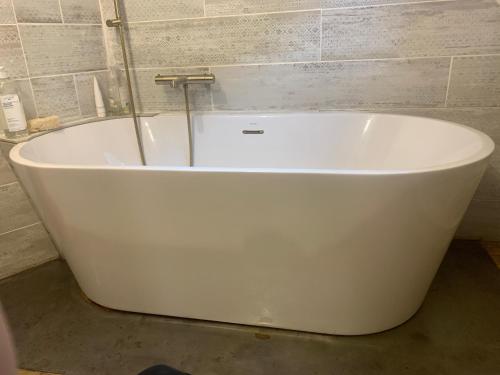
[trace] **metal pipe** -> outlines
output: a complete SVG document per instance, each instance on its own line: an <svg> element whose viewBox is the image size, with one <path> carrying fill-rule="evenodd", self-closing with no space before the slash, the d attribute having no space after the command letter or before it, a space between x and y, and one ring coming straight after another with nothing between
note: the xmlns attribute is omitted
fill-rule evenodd
<svg viewBox="0 0 500 375"><path fill-rule="evenodd" d="M176 88L182 85L184 92L187 121L189 144L189 162L190 166L194 166L194 137L191 120L189 96L188 86L191 84L213 84L215 81L215 76L212 74L179 75L163 75L159 74L155 76L155 83L158 85L169 85L173 88Z"/></svg>
<svg viewBox="0 0 500 375"><path fill-rule="evenodd" d="M189 99L188 84L189 83L184 83L183 85L185 100L185 104L187 120L188 133L189 145L189 163L191 167L194 166L194 150L192 128Z"/></svg>
<svg viewBox="0 0 500 375"><path fill-rule="evenodd" d="M114 0L115 15L116 19L112 20L107 20L105 24L109 27L114 27L118 28L120 37L120 41L126 77L128 89L130 108L133 118L136 136L137 141L142 165L146 165L146 160L143 145L139 120L136 112L130 75L127 52L126 50L125 37L123 28L123 24L120 13L120 7L119 0Z"/></svg>

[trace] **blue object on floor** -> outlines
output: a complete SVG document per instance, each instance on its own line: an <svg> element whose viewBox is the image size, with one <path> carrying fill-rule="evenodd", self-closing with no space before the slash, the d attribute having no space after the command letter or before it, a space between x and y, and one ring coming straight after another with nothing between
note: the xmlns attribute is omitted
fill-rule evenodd
<svg viewBox="0 0 500 375"><path fill-rule="evenodd" d="M143 371L139 374L137 375L190 375L188 374L180 371L164 365L157 365Z"/></svg>

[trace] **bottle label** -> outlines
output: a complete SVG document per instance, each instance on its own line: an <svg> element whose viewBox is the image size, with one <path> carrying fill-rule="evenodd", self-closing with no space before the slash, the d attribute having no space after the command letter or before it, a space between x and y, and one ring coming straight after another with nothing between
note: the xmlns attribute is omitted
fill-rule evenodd
<svg viewBox="0 0 500 375"><path fill-rule="evenodd" d="M12 132L25 130L27 126L26 120L23 108L18 96L15 94L6 95L0 96L0 102L7 125L8 130Z"/></svg>

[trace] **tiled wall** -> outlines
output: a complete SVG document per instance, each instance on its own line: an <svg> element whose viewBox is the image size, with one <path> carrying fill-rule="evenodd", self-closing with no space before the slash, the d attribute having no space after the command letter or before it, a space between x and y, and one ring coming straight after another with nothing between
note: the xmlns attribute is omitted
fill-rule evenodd
<svg viewBox="0 0 500 375"><path fill-rule="evenodd" d="M107 86L106 79L107 64L99 0L0 0L0 65L4 66L11 77L19 79L26 113L28 118L58 115L63 122L88 117L95 116L95 106L91 107L88 103L94 100L92 90L88 89L93 75L97 76L102 86Z"/></svg>
<svg viewBox="0 0 500 375"><path fill-rule="evenodd" d="M217 81L213 88L197 87L192 89L192 100L197 110L244 110L267 111L355 109L408 113L457 121L485 131L500 145L500 2L495 0L227 0L123 0L124 13L128 22L128 42L132 63L138 111L149 112L183 109L182 91L154 85L153 76L158 73L214 72ZM460 237L500 240L500 146L459 232ZM107 30L107 43L111 61L122 61L114 30ZM104 18L112 18L112 0L101 0Z"/></svg>
<svg viewBox="0 0 500 375"><path fill-rule="evenodd" d="M18 79L19 86L27 118L41 117L54 114L60 116L63 122L96 115L91 81L92 76L96 75L103 88L107 86L107 66L99 0L0 0L0 66L4 66L11 77ZM7 163L5 158L0 152L0 279L57 257L58 255L48 235ZM0 146L6 155L10 144L0 142Z"/></svg>
<svg viewBox="0 0 500 375"><path fill-rule="evenodd" d="M58 257L58 253L25 194L3 155L9 151L11 145L0 141L0 267L0 279L10 276L24 270L43 263Z"/></svg>

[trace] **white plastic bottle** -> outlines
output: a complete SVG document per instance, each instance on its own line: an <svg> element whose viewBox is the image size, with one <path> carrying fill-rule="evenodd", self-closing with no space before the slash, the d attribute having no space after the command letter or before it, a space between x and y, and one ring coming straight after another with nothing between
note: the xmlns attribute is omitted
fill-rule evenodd
<svg viewBox="0 0 500 375"><path fill-rule="evenodd" d="M14 138L23 136L27 134L27 124L25 115L18 91L17 85L15 81L9 78L3 67L0 67L0 105L2 120L5 136L9 138Z"/></svg>

